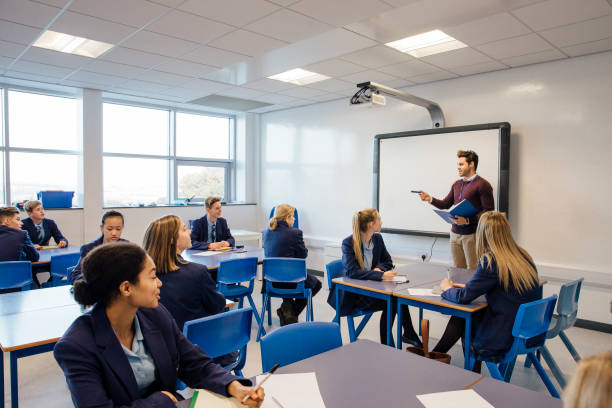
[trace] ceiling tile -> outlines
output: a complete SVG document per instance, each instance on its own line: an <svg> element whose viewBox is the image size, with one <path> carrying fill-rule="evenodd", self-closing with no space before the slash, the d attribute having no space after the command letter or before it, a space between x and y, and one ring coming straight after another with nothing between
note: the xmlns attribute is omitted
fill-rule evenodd
<svg viewBox="0 0 612 408"><path fill-rule="evenodd" d="M344 60L369 68L376 69L384 66L414 59L410 55L397 51L385 45L380 45L374 47L361 50L341 57Z"/></svg>
<svg viewBox="0 0 612 408"><path fill-rule="evenodd" d="M255 81L250 82L243 85L245 87L256 90L264 92L275 92L295 87L295 85L288 83L276 80L269 79L264 77L263 79Z"/></svg>
<svg viewBox="0 0 612 408"><path fill-rule="evenodd" d="M277 4L281 6L285 6L285 7L297 2L298 0L268 0L272 3L273 3Z"/></svg>
<svg viewBox="0 0 612 408"><path fill-rule="evenodd" d="M401 63L379 68L379 71L392 75L399 78L406 78L422 74L438 71L440 70L439 68L427 63L414 58L413 60Z"/></svg>
<svg viewBox="0 0 612 408"><path fill-rule="evenodd" d="M334 100L347 98L343 95L332 93L327 93L320 95L307 98L312 101L319 102L324 102Z"/></svg>
<svg viewBox="0 0 612 408"><path fill-rule="evenodd" d="M191 77L200 77L211 72L216 70L218 68L210 66L187 61L179 60L173 60L161 64L155 67L155 70L165 72Z"/></svg>
<svg viewBox="0 0 612 408"><path fill-rule="evenodd" d="M126 78L119 77L106 75L87 71L81 70L75 73L74 73L67 78L67 80L83 82L91 83L109 86L116 86L127 82Z"/></svg>
<svg viewBox="0 0 612 408"><path fill-rule="evenodd" d="M558 47L565 47L612 37L612 15L587 21L540 32L540 34L554 45Z"/></svg>
<svg viewBox="0 0 612 408"><path fill-rule="evenodd" d="M292 88L282 91L278 92L279 94L289 96L296 98L308 98L313 96L320 95L327 92L317 89L307 88L302 86Z"/></svg>
<svg viewBox="0 0 612 408"><path fill-rule="evenodd" d="M562 53L556 49L532 54L504 59L501 62L512 67L527 65L561 59L567 57Z"/></svg>
<svg viewBox="0 0 612 408"><path fill-rule="evenodd" d="M563 48L561 50L565 53L572 57L605 51L612 50L612 38L608 38L606 39L577 45Z"/></svg>
<svg viewBox="0 0 612 408"><path fill-rule="evenodd" d="M164 97L172 97L179 98L183 101L190 101L207 95L210 93L203 92L200 90L189 89L177 87L172 87L160 92L161 95L164 95Z"/></svg>
<svg viewBox="0 0 612 408"><path fill-rule="evenodd" d="M25 48L24 44L18 44L10 42L0 41L0 56L9 57L15 58L20 55Z"/></svg>
<svg viewBox="0 0 612 408"><path fill-rule="evenodd" d="M247 24L271 13L279 9L278 6L263 0L251 0L247 1L241 0L189 0L179 6L179 9L218 21L238 27L241 27Z"/></svg>
<svg viewBox="0 0 612 408"><path fill-rule="evenodd" d="M492 62L491 58L490 58L476 50L468 47L439 54L428 56L421 59L426 62L430 63L442 68L447 69L487 62Z"/></svg>
<svg viewBox="0 0 612 408"><path fill-rule="evenodd" d="M173 57L187 52L193 49L197 46L197 43L183 40L159 34L144 30L137 33L122 44L123 46L152 53Z"/></svg>
<svg viewBox="0 0 612 408"><path fill-rule="evenodd" d="M35 47L31 47L22 57L22 59L35 62L70 68L79 68L88 64L94 59L81 56Z"/></svg>
<svg viewBox="0 0 612 408"><path fill-rule="evenodd" d="M169 8L149 1L141 0L106 0L102 1L98 0L77 0L70 6L69 10L126 25L139 28L161 15L169 10Z"/></svg>
<svg viewBox="0 0 612 408"><path fill-rule="evenodd" d="M3 75L7 77L14 78L29 80L40 82L43 82L51 84L55 84L60 82L61 80L60 78L56 77L47 76L39 73L35 74L15 71L9 71L3 74Z"/></svg>
<svg viewBox="0 0 612 408"><path fill-rule="evenodd" d="M28 45L34 41L38 36L41 32L41 30L10 22L6 21L0 19L0 40L3 40L15 43L21 44Z"/></svg>
<svg viewBox="0 0 612 408"><path fill-rule="evenodd" d="M513 14L533 29L538 31L551 28L574 23L598 17L612 13L612 7L604 0L549 0L512 11Z"/></svg>
<svg viewBox="0 0 612 408"><path fill-rule="evenodd" d="M361 65L359 65L340 59L332 59L328 60L309 65L307 65L304 69L321 74L332 77L339 77L367 70L367 68Z"/></svg>
<svg viewBox="0 0 612 408"><path fill-rule="evenodd" d="M205 96L205 94L212 94L232 87L225 84L207 80L201 79L195 79L181 85L181 87L186 88L193 89L201 92L201 96Z"/></svg>
<svg viewBox="0 0 612 408"><path fill-rule="evenodd" d="M162 91L168 88L168 86L154 83L137 80L131 80L122 84L121 83L121 88L135 91L139 91L149 93L154 93Z"/></svg>
<svg viewBox="0 0 612 408"><path fill-rule="evenodd" d="M283 47L286 43L278 40L254 33L243 30L237 30L228 34L209 43L211 46L238 53L251 56L255 56L263 54L274 49Z"/></svg>
<svg viewBox="0 0 612 408"><path fill-rule="evenodd" d="M118 63L146 68L148 68L162 63L171 61L171 59L167 57L155 54L148 53L141 51L123 47L115 47L100 57L101 60L106 60Z"/></svg>
<svg viewBox="0 0 612 408"><path fill-rule="evenodd" d="M62 8L72 0L35 0L36 2L45 4L57 7Z"/></svg>
<svg viewBox="0 0 612 408"><path fill-rule="evenodd" d="M184 1L185 0L147 0L150 1L150 2L166 6L174 8Z"/></svg>
<svg viewBox="0 0 612 408"><path fill-rule="evenodd" d="M174 10L147 26L147 30L167 35L172 37L176 37L198 43L206 43L235 29L228 25L210 20L196 15L176 10Z"/></svg>
<svg viewBox="0 0 612 408"><path fill-rule="evenodd" d="M282 9L245 26L245 29L284 41L289 42L296 42L332 29L333 27L329 25L315 20L311 18L286 9Z"/></svg>
<svg viewBox="0 0 612 408"><path fill-rule="evenodd" d="M39 74L50 77L57 78L62 78L70 74L73 70L68 68L42 64L27 61L23 60L19 60L11 67L11 71L16 71L31 74Z"/></svg>
<svg viewBox="0 0 612 408"><path fill-rule="evenodd" d="M139 80L170 86L179 86L184 83L188 81L192 78L153 70L149 70L140 74L138 77Z"/></svg>
<svg viewBox="0 0 612 408"><path fill-rule="evenodd" d="M509 68L505 65L496 61L488 62L468 66L457 67L453 69L452 68L452 72L463 76L499 70Z"/></svg>
<svg viewBox="0 0 612 408"><path fill-rule="evenodd" d="M96 18L73 12L66 11L58 18L50 28L51 30L59 32L87 38L112 44L115 44L133 32L135 28L124 25Z"/></svg>
<svg viewBox="0 0 612 408"><path fill-rule="evenodd" d="M0 15L2 19L17 23L39 28L43 28L62 10L58 8L26 0L2 0L0 3Z"/></svg>
<svg viewBox="0 0 612 408"><path fill-rule="evenodd" d="M395 80L397 78L388 74L378 71L372 70L368 70L354 74L353 74L339 78L344 81L355 84L366 82L375 82L379 83L384 84L389 81Z"/></svg>
<svg viewBox="0 0 612 408"><path fill-rule="evenodd" d="M279 104L283 103L287 103L298 100L296 99L298 98L291 97L287 95L283 95L274 93L270 93L270 94L261 95L256 98L256 100L268 103Z"/></svg>
<svg viewBox="0 0 612 408"><path fill-rule="evenodd" d="M113 88L111 85L107 85L99 84L91 82L78 81L68 80L62 80L58 83L64 86L68 86L81 88L94 89L105 91L109 90Z"/></svg>
<svg viewBox="0 0 612 408"><path fill-rule="evenodd" d="M415 83L419 84L449 79L458 77L457 75L449 72L443 71L436 72L420 75L413 77L409 78L409 80Z"/></svg>
<svg viewBox="0 0 612 408"><path fill-rule="evenodd" d="M256 99L256 97L262 95L264 92L242 87L234 87L230 88L224 89L216 93L219 95L227 96L236 98L247 99Z"/></svg>
<svg viewBox="0 0 612 408"><path fill-rule="evenodd" d="M385 85L389 87L397 89L404 88L409 86L414 85L414 82L408 80L402 79L398 79L387 82Z"/></svg>
<svg viewBox="0 0 612 408"><path fill-rule="evenodd" d="M14 58L4 57L5 56L0 56L0 68L3 69L8 68L12 62L13 62Z"/></svg>
<svg viewBox="0 0 612 408"><path fill-rule="evenodd" d="M323 22L339 27L377 15L392 8L387 4L378 0L303 0L291 5L290 8L294 10Z"/></svg>
<svg viewBox="0 0 612 408"><path fill-rule="evenodd" d="M188 53L181 56L181 59L197 62L216 67L224 67L250 58L248 56L207 46L200 46L200 47Z"/></svg>
<svg viewBox="0 0 612 408"><path fill-rule="evenodd" d="M136 67L129 65L115 63L102 60L95 60L86 66L86 70L88 71L106 75L123 77L124 78L133 78L137 77L144 72L144 68L140 67Z"/></svg>
<svg viewBox="0 0 612 408"><path fill-rule="evenodd" d="M346 90L355 88L355 84L337 79L330 79L322 81L307 85L307 87L315 89L322 90L328 92L334 92Z"/></svg>
<svg viewBox="0 0 612 408"><path fill-rule="evenodd" d="M552 49L554 48L537 34L530 34L528 35L522 36L489 43L476 47L478 50L495 59L500 59L534 53Z"/></svg>
<svg viewBox="0 0 612 408"><path fill-rule="evenodd" d="M442 30L449 35L471 46L477 45L503 39L531 33L530 29L514 17L508 13L501 13L463 24L450 27L444 27Z"/></svg>

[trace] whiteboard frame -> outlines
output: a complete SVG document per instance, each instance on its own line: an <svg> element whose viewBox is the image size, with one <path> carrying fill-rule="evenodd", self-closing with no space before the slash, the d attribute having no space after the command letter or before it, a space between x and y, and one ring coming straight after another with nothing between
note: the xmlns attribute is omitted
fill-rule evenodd
<svg viewBox="0 0 612 408"><path fill-rule="evenodd" d="M510 123L506 122L492 123L471 125L433 129L427 129L412 131L400 132L376 135L374 139L373 160L373 207L379 210L380 166L380 141L384 139L401 138L406 137L484 130L498 129L498 161L499 165L498 170L498 188L496 200L498 211L506 213L508 219L509 186L510 140L511 128ZM430 231L414 230L410 230L382 227L381 232L386 233L435 237L449 237L451 233L443 233Z"/></svg>

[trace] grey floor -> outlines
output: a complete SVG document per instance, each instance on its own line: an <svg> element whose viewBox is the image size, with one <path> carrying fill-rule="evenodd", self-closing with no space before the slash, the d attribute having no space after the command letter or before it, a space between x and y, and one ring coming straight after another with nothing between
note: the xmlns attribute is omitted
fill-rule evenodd
<svg viewBox="0 0 612 408"><path fill-rule="evenodd" d="M45 408L64 407L72 406L69 393L62 373L50 352L25 358L19 360L19 401L22 408L45 406ZM578 328L571 328L566 332L580 354L584 357L612 348L612 335ZM527 369L523 367L524 358L517 361L511 383L537 391L546 392L544 385L533 368ZM552 354L567 377L571 376L575 370L575 363L559 339L555 338L547 343ZM253 321L252 339L248 346L247 363L243 372L245 376L253 376L261 373L261 366L259 345L255 341L258 326ZM315 320L331 321L335 312L326 302L328 292L325 288L313 299ZM431 343L435 344L437 338L442 334L448 318L437 313L424 311L424 317L430 319ZM378 327L379 315L374 315L360 338L378 341ZM456 345L451 351L453 365L463 367L463 357L460 347ZM8 404L10 400L10 385L8 381L8 355L5 353L5 400ZM344 342L348 343L348 335L345 318L342 322L342 334ZM259 282L256 283L254 299L259 308L261 300L259 293ZM273 329L279 326L278 318L273 312ZM418 314L415 309L410 309L415 325ZM272 311L276 310L279 300L274 299ZM483 375L488 376L487 370L483 367ZM302 314L300 321L304 318Z"/></svg>

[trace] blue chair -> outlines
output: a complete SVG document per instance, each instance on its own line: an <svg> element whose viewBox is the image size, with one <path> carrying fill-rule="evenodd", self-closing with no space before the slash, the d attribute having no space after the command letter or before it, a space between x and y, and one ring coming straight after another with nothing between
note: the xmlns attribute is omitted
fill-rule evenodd
<svg viewBox="0 0 612 408"><path fill-rule="evenodd" d="M247 345L250 340L251 331L252 315L253 310L248 307L185 322L183 333L188 340L197 345L211 358L215 358L239 350L239 357L233 364L223 367L229 371L234 371L237 376L243 376L241 371L245 366L247 350Z"/></svg>
<svg viewBox="0 0 612 408"><path fill-rule="evenodd" d="M244 299L246 296L251 307L258 326L261 326L261 321L252 297L254 282L257 273L258 261L258 257L247 257L249 258L234 259L220 262L217 273L217 290L227 298L234 301L238 300L238 308L242 308ZM242 282L248 282L248 286L241 285Z"/></svg>
<svg viewBox="0 0 612 408"><path fill-rule="evenodd" d="M547 332L547 340L559 336L576 362L580 361L580 356L567 336L563 331L573 326L577 318L578 302L583 278L565 284L561 287L557 304L557 316L554 315L551 323L553 327ZM565 388L567 381L561 370L552 356L545 344L535 355L539 359L541 354L561 387ZM527 358L525 362L525 367L531 366L531 361Z"/></svg>
<svg viewBox="0 0 612 408"><path fill-rule="evenodd" d="M295 228L299 228L299 217L297 208L294 208L294 216L295 220L294 223L292 227ZM271 207L273 208L271 209L269 219L273 218L275 209L275 207Z"/></svg>
<svg viewBox="0 0 612 408"><path fill-rule="evenodd" d="M306 315L306 320L310 321L314 320L312 306L312 290L305 287L305 281L307 276L305 259L273 257L263 259L263 278L264 290L261 315L261 322L256 340L259 341L262 335L266 334L263 325L265 318L266 308L268 312L268 325L271 325L271 297L284 298L304 298L307 300ZM283 283L296 283L296 289L286 289L273 287L272 283Z"/></svg>
<svg viewBox="0 0 612 408"><path fill-rule="evenodd" d="M350 342L355 342L357 338L361 333L375 311L365 309L363 310L359 310L351 314L346 315ZM344 272L341 260L336 260L327 264L326 267L328 287L330 291L335 290L335 284L331 281L336 278L344 276ZM363 316L356 330L355 328L354 317ZM333 322L336 322L335 317L334 318Z"/></svg>
<svg viewBox="0 0 612 408"><path fill-rule="evenodd" d="M262 368L263 372L267 372L276 364L283 366L293 363L338 347L342 347L342 341L339 324L335 323L323 322L303 322L282 327L267 335L261 338L260 345L261 350Z"/></svg>
<svg viewBox="0 0 612 408"><path fill-rule="evenodd" d="M526 358L531 360L549 392L553 397L560 398L559 394L541 365L534 353L538 350L542 348L546 339L545 333L547 333L557 299L557 295L551 297L527 303L520 305L514 323L512 333L514 340L510 349L503 355L493 361L483 358L475 353L470 356L469 366L473 368L476 360L481 360L485 363L492 377L501 381L510 382L510 377L518 354L527 354ZM527 345L528 341L541 335L541 340L533 344Z"/></svg>
<svg viewBox="0 0 612 408"><path fill-rule="evenodd" d="M6 261L4 262L0 262L0 290L13 289L19 289L22 291L30 289L33 283L32 274L32 267L30 261Z"/></svg>
<svg viewBox="0 0 612 408"><path fill-rule="evenodd" d="M72 253L70 254L64 254L51 256L50 267L50 280L43 285L43 287L68 285L69 283L68 278L70 273L80 260L80 253Z"/></svg>

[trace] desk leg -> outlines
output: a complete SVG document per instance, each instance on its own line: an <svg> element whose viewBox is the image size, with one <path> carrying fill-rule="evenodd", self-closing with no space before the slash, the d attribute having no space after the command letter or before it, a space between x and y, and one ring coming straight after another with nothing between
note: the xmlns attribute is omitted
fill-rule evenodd
<svg viewBox="0 0 612 408"><path fill-rule="evenodd" d="M402 321L403 319L402 306L398 300L397 305L397 327L396 334L397 332L396 338L398 339L397 342L397 349L401 350L402 348Z"/></svg>
<svg viewBox="0 0 612 408"><path fill-rule="evenodd" d="M18 358L16 353L12 352L10 354L10 373L11 395L11 408L18 408L18 375L17 364Z"/></svg>
<svg viewBox="0 0 612 408"><path fill-rule="evenodd" d="M470 361L471 329L471 313L469 313L465 316L464 349L464 369L469 370L471 369L470 365Z"/></svg>
<svg viewBox="0 0 612 408"><path fill-rule="evenodd" d="M392 334L392 326L393 322L392 309L392 298L390 295L387 299L387 334L386 332L387 338L387 345L393 347L394 344ZM401 337L397 340L401 341Z"/></svg>
<svg viewBox="0 0 612 408"><path fill-rule="evenodd" d="M336 297L336 312L334 320L338 325L340 329L340 323L341 319L340 314L341 307L340 300L341 291L339 287L341 286L337 284L335 285Z"/></svg>
<svg viewBox="0 0 612 408"><path fill-rule="evenodd" d="M4 379L4 351L0 349L0 408L4 408L5 406Z"/></svg>

